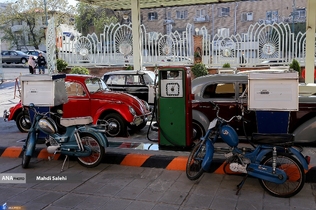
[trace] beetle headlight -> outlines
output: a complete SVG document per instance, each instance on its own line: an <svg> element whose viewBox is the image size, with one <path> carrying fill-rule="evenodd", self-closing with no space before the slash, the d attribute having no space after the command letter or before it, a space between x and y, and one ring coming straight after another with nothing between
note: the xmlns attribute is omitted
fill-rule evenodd
<svg viewBox="0 0 316 210"><path fill-rule="evenodd" d="M136 115L136 111L130 106L129 105L129 110L131 114L135 116Z"/></svg>

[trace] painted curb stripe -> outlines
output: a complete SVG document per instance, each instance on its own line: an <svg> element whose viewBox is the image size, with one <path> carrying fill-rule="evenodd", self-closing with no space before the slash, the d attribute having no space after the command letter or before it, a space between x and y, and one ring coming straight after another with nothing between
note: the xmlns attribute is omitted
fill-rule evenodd
<svg viewBox="0 0 316 210"><path fill-rule="evenodd" d="M188 158L189 157L180 156L179 157L175 157L168 165L166 168L168 170L178 170L185 171L186 169L186 165Z"/></svg>
<svg viewBox="0 0 316 210"><path fill-rule="evenodd" d="M115 152L106 152L105 157L102 163L124 165L129 166L142 167L159 168L163 168L169 170L176 170L185 171L186 167L187 157L183 156L168 156L158 155L138 154L134 154L130 153L126 154ZM12 147L4 148L0 147L0 157L21 158L22 154L22 147ZM214 159L208 172L211 173L221 174L225 174L224 170L225 163L225 159ZM316 183L316 166L309 166L309 169L306 173L306 183ZM48 155L52 157L52 154L49 154L46 149L36 149L32 157L42 159L48 159ZM63 160L64 156L59 154L55 154L54 160ZM229 167L226 167L225 170L230 173ZM70 159L76 159L75 157ZM237 175L240 173L234 173Z"/></svg>
<svg viewBox="0 0 316 210"><path fill-rule="evenodd" d="M151 155L137 154L127 154L123 160L120 164L123 165L130 166L134 166L141 167L143 164Z"/></svg>
<svg viewBox="0 0 316 210"><path fill-rule="evenodd" d="M8 149L7 147L1 155L1 157L19 158L17 157L19 157L22 151L22 148L20 147L8 147Z"/></svg>

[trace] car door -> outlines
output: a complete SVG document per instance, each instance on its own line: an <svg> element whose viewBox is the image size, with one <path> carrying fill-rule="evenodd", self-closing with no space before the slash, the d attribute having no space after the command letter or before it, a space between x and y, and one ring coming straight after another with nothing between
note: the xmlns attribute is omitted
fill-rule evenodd
<svg viewBox="0 0 316 210"><path fill-rule="evenodd" d="M20 60L17 53L13 51L10 51L9 62L14 63L16 63L20 61Z"/></svg>
<svg viewBox="0 0 316 210"><path fill-rule="evenodd" d="M8 51L4 51L1 53L2 57L2 62L4 63L9 62L10 58L10 53Z"/></svg>
<svg viewBox="0 0 316 210"><path fill-rule="evenodd" d="M137 74L135 75L126 75L126 92L133 95L138 97L139 98L148 102L148 95L149 89L144 80L142 76Z"/></svg>
<svg viewBox="0 0 316 210"><path fill-rule="evenodd" d="M67 81L65 82L67 97L68 95L68 102L63 105L63 117L65 118L78 117L91 116L90 107L90 103L91 105L89 94L85 88L79 83L74 81Z"/></svg>
<svg viewBox="0 0 316 210"><path fill-rule="evenodd" d="M113 91L126 92L126 76L121 74L115 74L113 75L109 75L107 79L105 79L107 87Z"/></svg>
<svg viewBox="0 0 316 210"><path fill-rule="evenodd" d="M238 102L236 94L235 86L238 85L234 82L222 82L218 83L208 83L201 89L202 93L198 108L195 108L206 115L210 122L216 117L216 110L213 109L213 105L210 103L212 102L216 103L220 108L219 116L223 118L228 120L232 117L238 114ZM237 121L233 120L229 124L237 130L238 134L240 130L240 126Z"/></svg>

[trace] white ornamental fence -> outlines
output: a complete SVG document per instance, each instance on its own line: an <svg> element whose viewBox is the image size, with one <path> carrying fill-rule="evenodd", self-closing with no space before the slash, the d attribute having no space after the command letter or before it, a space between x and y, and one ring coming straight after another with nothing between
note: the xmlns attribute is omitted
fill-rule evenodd
<svg viewBox="0 0 316 210"><path fill-rule="evenodd" d="M266 65L268 61L275 65L275 62L281 65L288 65L293 59L297 59L301 65L305 65L306 39L306 33L299 33L295 36L291 31L289 24L277 23L279 24L261 24L257 23L250 26L247 33L226 36L216 35L212 38L206 27L202 27L199 32L203 40L202 55L203 53L203 63L210 67L220 67L225 63L230 63L231 67L244 66L251 67L261 65ZM57 40L59 39L61 43L57 43L58 49L58 57L66 61L71 66L102 66L125 65L133 65L132 29L131 25L112 24L105 26L103 33L98 36L94 33L87 36L78 36L71 34L67 34L57 33ZM174 63L186 65L193 63L194 42L193 44L194 27L190 24L188 24L185 31L181 33L176 31L165 34L154 32L147 32L145 26L141 24L141 36L142 56L143 66L157 65Z"/></svg>

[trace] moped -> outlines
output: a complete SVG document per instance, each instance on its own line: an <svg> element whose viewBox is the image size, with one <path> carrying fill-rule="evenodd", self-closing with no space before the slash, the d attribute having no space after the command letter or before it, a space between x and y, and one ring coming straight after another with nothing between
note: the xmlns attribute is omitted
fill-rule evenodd
<svg viewBox="0 0 316 210"><path fill-rule="evenodd" d="M202 175L204 171L208 171L212 162L215 150L214 144L221 138L230 148L223 149L226 159L223 167L225 174L245 174L244 178L237 186L237 190L236 194L238 194L244 183L249 175L253 177L258 178L261 185L267 192L276 197L291 197L298 193L303 187L305 183L305 173L304 169L307 170L310 160L309 156L304 157L297 148L293 146L294 136L291 134L264 134L257 133L252 135L252 139L248 140L251 146L247 147L238 148L239 140L237 133L228 123L234 119L241 120L245 124L244 113L244 108L241 104L242 115L233 116L229 121L219 117L219 108L217 104L211 102L216 112L216 116L214 120L210 122L207 132L200 140L190 153L186 166L186 175L191 180L196 180Z"/></svg>
<svg viewBox="0 0 316 210"><path fill-rule="evenodd" d="M22 168L28 168L30 161L35 149L39 134L41 132L47 135L46 142L48 153L54 154L59 153L65 156L61 171L63 171L65 163L69 156L77 157L79 163L86 167L95 167L100 164L105 154L104 148L108 146L108 141L106 135L105 137L106 124L91 125L92 119L89 115L88 117L66 118L59 117L63 114L61 110L57 110L57 114L53 112L39 112L33 104L29 104L28 109L34 113L34 115L30 129L22 151ZM58 127L52 116L58 117L60 121ZM58 128L62 126L65 128L65 132L60 132Z"/></svg>

